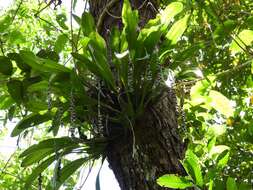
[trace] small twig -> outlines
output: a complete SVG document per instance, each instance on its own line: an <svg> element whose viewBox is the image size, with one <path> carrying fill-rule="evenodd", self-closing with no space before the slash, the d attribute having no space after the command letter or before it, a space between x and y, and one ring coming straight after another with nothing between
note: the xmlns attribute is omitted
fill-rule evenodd
<svg viewBox="0 0 253 190"><path fill-rule="evenodd" d="M5 171L5 169L6 169L8 165L15 153L15 150L10 156L4 166L1 172L0 177L2 177L2 175Z"/></svg>
<svg viewBox="0 0 253 190"><path fill-rule="evenodd" d="M71 40L68 35L64 33L64 31L58 28L52 23L44 19L39 16L37 16L37 18L45 22L54 28L55 28L56 31L58 31L65 36L66 36L69 41L72 42L72 38Z"/></svg>
<svg viewBox="0 0 253 190"><path fill-rule="evenodd" d="M36 17L44 10L50 6L54 1L55 0L51 0L46 6L36 12L34 15Z"/></svg>
<svg viewBox="0 0 253 190"><path fill-rule="evenodd" d="M23 2L23 0L21 0L16 10L12 19L12 23L11 21L12 24L13 22L14 21L19 10Z"/></svg>

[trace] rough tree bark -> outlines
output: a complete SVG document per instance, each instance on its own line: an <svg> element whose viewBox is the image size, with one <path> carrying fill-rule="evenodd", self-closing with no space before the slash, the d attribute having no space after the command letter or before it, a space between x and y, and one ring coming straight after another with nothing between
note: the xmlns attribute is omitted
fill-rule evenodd
<svg viewBox="0 0 253 190"><path fill-rule="evenodd" d="M175 98L171 89L165 88L166 89L160 99L157 103L146 108L145 113L135 122L135 126L133 126L134 132L126 133L113 141L108 145L106 154L109 164L115 175L122 190L156 190L163 189L156 184L156 179L160 176L167 173L173 173L184 174L184 171L179 161L183 157L185 149L185 145L180 139L177 133L177 118ZM121 19L120 18L123 0L90 0L90 10L96 21L99 28L99 32L106 38L107 31L114 25L122 27ZM140 24L140 28L148 20L156 15L158 6L158 0L149 0L145 1L141 0L131 0L132 8L139 8Z"/></svg>

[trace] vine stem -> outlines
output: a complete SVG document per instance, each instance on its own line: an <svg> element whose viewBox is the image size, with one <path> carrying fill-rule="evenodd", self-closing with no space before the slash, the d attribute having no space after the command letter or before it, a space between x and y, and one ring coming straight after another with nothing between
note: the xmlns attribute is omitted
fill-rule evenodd
<svg viewBox="0 0 253 190"><path fill-rule="evenodd" d="M110 9L115 3L119 1L120 0L111 0L104 8L98 19L97 26L97 32L100 33L102 28L102 24L105 17L107 13L108 9Z"/></svg>

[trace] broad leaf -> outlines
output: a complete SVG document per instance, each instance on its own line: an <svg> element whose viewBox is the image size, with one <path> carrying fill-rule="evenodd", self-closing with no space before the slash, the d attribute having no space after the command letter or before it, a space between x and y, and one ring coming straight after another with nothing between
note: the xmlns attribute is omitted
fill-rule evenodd
<svg viewBox="0 0 253 190"><path fill-rule="evenodd" d="M223 151L217 158L217 162L216 160L217 164L217 167L222 169L223 168L227 165L229 158L230 153L229 150L227 150Z"/></svg>
<svg viewBox="0 0 253 190"><path fill-rule="evenodd" d="M59 53L63 50L64 50L65 47L68 41L68 38L66 34L62 34L60 35L59 35L55 43L55 49L54 47L55 52Z"/></svg>
<svg viewBox="0 0 253 190"><path fill-rule="evenodd" d="M188 13L187 15L186 15L181 19L174 23L167 34L166 35L167 40L168 40L170 45L174 45L178 42L185 31L187 27L187 23L190 16Z"/></svg>
<svg viewBox="0 0 253 190"><path fill-rule="evenodd" d="M95 23L93 18L91 14L85 11L84 12L82 15L81 22L82 29L84 36L89 36L89 34L95 31Z"/></svg>
<svg viewBox="0 0 253 190"><path fill-rule="evenodd" d="M214 157L220 154L224 151L229 149L229 147L225 145L216 145L218 146L214 146L211 150L209 154L210 154L210 156Z"/></svg>
<svg viewBox="0 0 253 190"><path fill-rule="evenodd" d="M24 92L23 85L22 81L18 80L11 80L7 83L8 91L10 95L16 103L21 104L23 102L24 96Z"/></svg>
<svg viewBox="0 0 253 190"><path fill-rule="evenodd" d="M47 113L42 115L38 113L33 113L25 117L21 120L18 123L13 130L11 134L12 138L13 137L17 136L25 130L31 127L33 127L40 124L45 122L51 119L51 118L50 114Z"/></svg>
<svg viewBox="0 0 253 190"><path fill-rule="evenodd" d="M198 158L191 150L187 150L185 159L183 163L184 166L187 172L194 180L196 184L200 187L202 187L204 183L203 180L202 172L201 170L200 163Z"/></svg>
<svg viewBox="0 0 253 190"><path fill-rule="evenodd" d="M248 45L249 47L252 44L253 40L253 30L244 30L240 32L235 38L232 42L230 46L230 49L233 54L240 52L242 52L246 50Z"/></svg>
<svg viewBox="0 0 253 190"><path fill-rule="evenodd" d="M211 90L209 94L209 95L212 99L211 106L216 110L227 117L229 117L233 116L234 110L234 108L232 107L230 102L225 96L218 92L213 90Z"/></svg>
<svg viewBox="0 0 253 190"><path fill-rule="evenodd" d="M103 157L101 163L101 165L97 174L96 181L96 190L101 190L100 185L100 174L105 158L106 157Z"/></svg>
<svg viewBox="0 0 253 190"><path fill-rule="evenodd" d="M31 69L31 67L23 61L23 60L20 55L21 54L15 53L8 53L7 56L11 59L15 61L17 65L22 71L29 72Z"/></svg>
<svg viewBox="0 0 253 190"><path fill-rule="evenodd" d="M86 162L91 158L82 158L75 160L70 162L70 163L63 167L60 173L60 175L58 179L57 180L56 187L53 187L53 190L58 190L63 183L74 173ZM53 185L48 185L46 189L47 190L51 190Z"/></svg>
<svg viewBox="0 0 253 190"><path fill-rule="evenodd" d="M193 183L188 178L179 176L172 174L168 174L166 175L165 175L157 179L157 182L160 186L165 187L179 189L184 189L190 187L194 186L193 185Z"/></svg>
<svg viewBox="0 0 253 190"><path fill-rule="evenodd" d="M5 75L11 75L13 71L13 68L12 63L9 58L4 56L0 56L0 73L4 74Z"/></svg>
<svg viewBox="0 0 253 190"><path fill-rule="evenodd" d="M0 33L5 32L9 27L12 21L12 18L9 14L7 15L3 18L1 18L0 23Z"/></svg>
<svg viewBox="0 0 253 190"><path fill-rule="evenodd" d="M68 30L68 27L65 23L67 20L66 14L60 14L56 15L56 20L57 22L60 26L62 28L65 30Z"/></svg>
<svg viewBox="0 0 253 190"><path fill-rule="evenodd" d="M21 51L20 54L21 57L25 63L32 67L32 68L41 72L70 72L70 69L66 68L66 67L55 62L49 59L43 59L36 56L31 52L27 51Z"/></svg>
<svg viewBox="0 0 253 190"><path fill-rule="evenodd" d="M126 38L128 42L129 48L134 48L135 46L136 41L137 37L137 32L138 20L138 11L136 10L133 11L130 4L129 0L124 0L124 2L122 10L122 21L124 25L124 30L126 37Z"/></svg>
<svg viewBox="0 0 253 190"><path fill-rule="evenodd" d="M175 16L180 13L183 9L183 4L180 2L173 2L171 3L162 11L160 15L161 23L167 27L170 22L171 22L174 17Z"/></svg>
<svg viewBox="0 0 253 190"><path fill-rule="evenodd" d="M13 99L8 95L1 95L0 98L0 110L6 110L7 109L15 103Z"/></svg>
<svg viewBox="0 0 253 190"><path fill-rule="evenodd" d="M39 151L43 149L49 149L47 148L54 149L56 151L57 151L64 148L75 145L78 145L78 143L74 141L73 140L72 138L68 137L63 137L59 138L55 138L44 140L40 142L37 144L31 146L19 155L21 156L19 157L24 157L35 152Z"/></svg>
<svg viewBox="0 0 253 190"><path fill-rule="evenodd" d="M50 155L55 152L53 149L49 148L44 148L46 149L40 149L40 150L35 152L31 154L30 154L23 159L21 165L22 167L26 167L31 165L40 161L46 157Z"/></svg>
<svg viewBox="0 0 253 190"><path fill-rule="evenodd" d="M33 169L32 174L31 174L27 177L26 182L24 188L25 189L29 189L34 180L36 180L37 177L46 169L52 164L55 159L55 155L53 155L53 156L47 159L41 163L35 168Z"/></svg>

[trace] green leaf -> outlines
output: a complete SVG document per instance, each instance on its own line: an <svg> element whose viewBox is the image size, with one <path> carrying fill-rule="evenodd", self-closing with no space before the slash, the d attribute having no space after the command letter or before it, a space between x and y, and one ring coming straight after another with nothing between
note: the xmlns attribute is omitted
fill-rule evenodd
<svg viewBox="0 0 253 190"><path fill-rule="evenodd" d="M24 188L25 189L29 189L33 181L36 180L39 175L52 164L55 159L55 155L53 155L53 156L47 159L41 163L35 168L33 169L31 174L27 177L26 182Z"/></svg>
<svg viewBox="0 0 253 190"><path fill-rule="evenodd" d="M216 145L218 146L214 146L209 153L211 155L209 156L214 156L214 157L220 154L224 151L229 149L229 147L225 145Z"/></svg>
<svg viewBox="0 0 253 190"><path fill-rule="evenodd" d="M251 67L251 72L253 75L253 62L252 60Z"/></svg>
<svg viewBox="0 0 253 190"><path fill-rule="evenodd" d="M38 82L33 84L29 86L28 85L27 91L31 92L38 91L42 91L48 89L48 81L43 80L43 81Z"/></svg>
<svg viewBox="0 0 253 190"><path fill-rule="evenodd" d="M234 112L234 110L232 106L231 105L230 101L223 95L219 92L217 91L211 90L209 94L209 98L210 96L212 99L211 106L216 110L227 117L232 117Z"/></svg>
<svg viewBox="0 0 253 190"><path fill-rule="evenodd" d="M16 80L11 80L7 83L8 91L11 96L15 101L16 103L21 104L23 102L24 96L23 84L22 81Z"/></svg>
<svg viewBox="0 0 253 190"><path fill-rule="evenodd" d="M202 187L204 183L203 180L202 172L201 170L200 163L198 158L191 150L187 150L185 160L184 158L183 164L187 172L194 180L196 184L200 187Z"/></svg>
<svg viewBox="0 0 253 190"><path fill-rule="evenodd" d="M240 183L239 188L237 189L242 190L252 190L252 184L244 183Z"/></svg>
<svg viewBox="0 0 253 190"><path fill-rule="evenodd" d="M77 23L78 24L81 26L81 23L82 21L80 17L74 14L72 14L72 15L74 19Z"/></svg>
<svg viewBox="0 0 253 190"><path fill-rule="evenodd" d="M50 155L55 152L53 149L49 148L44 148L46 149L40 149L40 150L35 152L31 154L30 154L23 159L21 165L22 167L26 167L31 165L40 161L46 157Z"/></svg>
<svg viewBox="0 0 253 190"><path fill-rule="evenodd" d="M9 39L11 44L21 44L26 42L25 38L21 32L17 30L12 31L9 35Z"/></svg>
<svg viewBox="0 0 253 190"><path fill-rule="evenodd" d="M213 180L211 180L209 181L208 190L213 190Z"/></svg>
<svg viewBox="0 0 253 190"><path fill-rule="evenodd" d="M43 59L36 56L31 52L27 51L21 51L20 53L21 57L24 61L24 62L30 66L34 69L43 72L70 72L71 70L66 67L55 62L49 59Z"/></svg>
<svg viewBox="0 0 253 190"><path fill-rule="evenodd" d="M230 153L229 150L224 150L217 158L217 162L216 160L217 164L217 167L221 169L225 167L227 165L229 158Z"/></svg>
<svg viewBox="0 0 253 190"><path fill-rule="evenodd" d="M137 37L137 32L138 20L138 11L136 10L133 11L130 4L129 0L124 0L124 2L122 10L122 21L124 25L124 30L126 37L126 38L128 42L129 48L134 48L135 46L136 41Z"/></svg>
<svg viewBox="0 0 253 190"><path fill-rule="evenodd" d="M226 186L227 190L237 190L236 182L234 178L228 177L226 184Z"/></svg>
<svg viewBox="0 0 253 190"><path fill-rule="evenodd" d="M10 15L6 15L3 19L0 20L0 33L5 32L6 32L6 31L9 27L12 21L12 17Z"/></svg>
<svg viewBox="0 0 253 190"><path fill-rule="evenodd" d="M11 134L12 137L18 136L19 134L28 128L33 127L40 124L45 122L51 119L51 118L50 114L47 113L42 115L37 113L33 113L29 115L24 117L23 119L19 121L13 130Z"/></svg>
<svg viewBox="0 0 253 190"><path fill-rule="evenodd" d="M89 36L90 33L95 32L95 23L93 18L91 14L85 11L84 11L82 15L81 22L82 29L84 36Z"/></svg>
<svg viewBox="0 0 253 190"><path fill-rule="evenodd" d="M69 147L78 145L78 143L74 141L73 140L72 138L68 137L62 137L60 138L55 138L47 139L42 141L37 144L35 144L31 146L21 153L19 157L21 158L39 151L43 149L47 149L49 148L55 150L53 151L57 151L61 149Z"/></svg>
<svg viewBox="0 0 253 190"><path fill-rule="evenodd" d="M90 64L87 60L87 65L89 69L92 68L92 71L90 72L94 72L95 68L100 75L101 79L102 79L113 88L115 87L115 83L113 75L109 65L107 59L106 45L104 39L96 32L94 32L89 35L90 39L88 47L93 60L96 63L92 63Z"/></svg>
<svg viewBox="0 0 253 190"><path fill-rule="evenodd" d="M231 53L234 54L239 52L243 52L246 48L246 46L250 46L252 44L253 40L253 30L244 30L240 32L235 38L232 42L230 46Z"/></svg>
<svg viewBox="0 0 253 190"><path fill-rule="evenodd" d="M23 61L23 60L20 55L21 54L15 53L8 53L7 56L11 59L15 61L17 65L22 71L29 72L31 69L31 67Z"/></svg>
<svg viewBox="0 0 253 190"><path fill-rule="evenodd" d="M62 28L65 30L68 30L68 26L64 23L67 21L67 18L65 14L59 14L56 16L56 20L57 22L60 26Z"/></svg>
<svg viewBox="0 0 253 190"><path fill-rule="evenodd" d="M0 56L0 73L4 74L5 75L12 75L13 69L12 63L10 59L9 58L4 56Z"/></svg>
<svg viewBox="0 0 253 190"><path fill-rule="evenodd" d="M67 35L63 34L62 34L60 35L59 35L55 43L55 47L54 50L58 53L59 53L63 50L64 50L65 47L67 42L68 42L68 38Z"/></svg>
<svg viewBox="0 0 253 190"><path fill-rule="evenodd" d="M77 54L79 53L72 53L72 56L82 62L78 63L81 67L82 67L86 66L90 72L94 74L111 86L113 87L115 86L113 76L111 71L108 65L107 64L106 58L97 52L91 52L93 56L93 60L94 58L96 63L92 62L83 55ZM82 65L83 64L85 65Z"/></svg>
<svg viewBox="0 0 253 190"><path fill-rule="evenodd" d="M187 27L187 23L190 16L188 13L187 15L186 15L181 19L174 23L166 35L167 40L168 40L170 45L174 45L178 42L185 31Z"/></svg>
<svg viewBox="0 0 253 190"><path fill-rule="evenodd" d="M81 158L76 160L75 160L71 162L62 168L61 173L57 181L56 188L55 186L54 190L58 190L63 183L74 173L86 162L91 158ZM47 187L47 190L51 188L52 187Z"/></svg>
<svg viewBox="0 0 253 190"><path fill-rule="evenodd" d="M207 146L209 153L211 149L215 146L216 140L216 136L213 137L209 140L208 145L209 146Z"/></svg>
<svg viewBox="0 0 253 190"><path fill-rule="evenodd" d="M9 95L1 95L0 98L0 110L5 110L12 106L15 102L14 101Z"/></svg>
<svg viewBox="0 0 253 190"><path fill-rule="evenodd" d="M49 50L41 49L36 55L37 57L45 59L49 59L53 61L58 62L59 60L59 56L57 52Z"/></svg>
<svg viewBox="0 0 253 190"><path fill-rule="evenodd" d="M188 178L179 176L172 174L168 174L164 175L157 179L157 182L160 186L165 187L179 189L184 189L189 187L193 187L193 183Z"/></svg>
<svg viewBox="0 0 253 190"><path fill-rule="evenodd" d="M101 165L98 172L96 179L96 190L100 190L101 189L100 186L100 174L105 158L106 157L103 157L101 163Z"/></svg>
<svg viewBox="0 0 253 190"><path fill-rule="evenodd" d="M163 10L159 16L160 16L161 22L161 23L167 27L170 22L171 22L174 17L175 16L180 13L183 9L183 4L180 2L173 2L171 3Z"/></svg>
<svg viewBox="0 0 253 190"><path fill-rule="evenodd" d="M216 39L220 38L224 39L227 35L228 37L230 33L234 30L237 25L237 23L233 20L227 19L229 20L224 21L222 24L218 25L213 34L214 38Z"/></svg>

